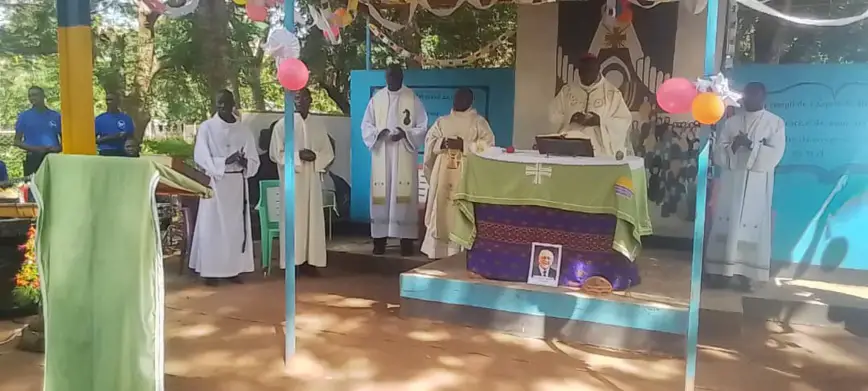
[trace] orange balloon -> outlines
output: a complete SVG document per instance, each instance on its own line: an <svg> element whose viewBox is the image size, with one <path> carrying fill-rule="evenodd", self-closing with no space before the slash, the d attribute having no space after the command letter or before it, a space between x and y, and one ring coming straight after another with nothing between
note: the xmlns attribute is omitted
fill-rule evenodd
<svg viewBox="0 0 868 391"><path fill-rule="evenodd" d="M692 114L695 120L700 123L706 125L716 124L724 115L726 108L725 104L721 98L715 94L710 92L700 93L693 101L692 106Z"/></svg>

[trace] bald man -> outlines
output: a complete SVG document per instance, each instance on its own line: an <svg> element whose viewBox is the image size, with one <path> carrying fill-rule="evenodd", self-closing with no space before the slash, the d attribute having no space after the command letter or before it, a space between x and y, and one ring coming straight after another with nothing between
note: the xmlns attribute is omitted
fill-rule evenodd
<svg viewBox="0 0 868 391"><path fill-rule="evenodd" d="M603 156L623 158L627 152L628 136L632 120L632 115L619 90L601 76L598 58L590 54L586 54L580 60L578 65L579 77L562 88L550 105L549 110L550 120L558 134L566 138L587 139L591 141L595 156Z"/></svg>
<svg viewBox="0 0 868 391"><path fill-rule="evenodd" d="M539 253L536 267L532 269L532 276L535 276L557 280L559 271L552 267L555 257L554 253L550 250L544 249Z"/></svg>

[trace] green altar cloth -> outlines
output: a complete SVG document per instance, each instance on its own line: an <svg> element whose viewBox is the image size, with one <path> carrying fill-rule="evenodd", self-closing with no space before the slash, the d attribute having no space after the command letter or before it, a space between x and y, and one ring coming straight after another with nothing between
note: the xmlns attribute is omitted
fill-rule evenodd
<svg viewBox="0 0 868 391"><path fill-rule="evenodd" d="M210 195L210 189L162 165L144 159L72 155L48 155L35 176L33 190L39 209L37 220L36 255L40 276L45 324L44 391L163 391L164 338L163 334L164 308L163 262L155 197L155 190L158 184L204 196Z"/></svg>
<svg viewBox="0 0 868 391"><path fill-rule="evenodd" d="M641 236L650 235L652 231L647 205L645 169L641 166L632 170L628 164L562 164L548 162L562 162L570 160L562 157L552 159L534 153L533 157L525 158L526 162L496 160L485 154L481 156L471 155L466 157L463 166L463 174L454 196L457 211L451 235L452 240L466 248L471 248L475 239L476 224L473 203L482 203L504 205L530 205L576 212L615 215L617 219L612 248L632 261L641 249ZM487 155L497 156L498 152ZM523 156L531 156L525 151Z"/></svg>

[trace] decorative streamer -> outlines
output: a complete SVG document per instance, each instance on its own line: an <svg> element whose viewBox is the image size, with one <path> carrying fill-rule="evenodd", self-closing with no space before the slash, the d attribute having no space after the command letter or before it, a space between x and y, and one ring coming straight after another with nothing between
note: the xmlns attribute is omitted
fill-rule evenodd
<svg viewBox="0 0 868 391"><path fill-rule="evenodd" d="M199 0L189 0L182 5L177 7L168 6L158 0L144 0L139 4L141 4L151 11L165 16L174 19L180 18L189 14L195 11L199 4Z"/></svg>
<svg viewBox="0 0 868 391"><path fill-rule="evenodd" d="M845 18L822 20L791 16L783 13L770 7L759 0L735 0L748 8L798 24L814 26L842 26L859 22L868 19L868 10L859 15ZM487 9L495 5L511 3L529 5L537 5L551 3L558 0L510 0L506 1L492 0L488 5L483 5L480 0L457 0L454 6L445 8L433 8L427 0L408 0L411 11L407 23L412 21L416 8L420 6L427 11L437 16L444 17L451 15L462 5L466 3L478 9ZM706 10L708 0L661 0L649 3L640 3L640 0L629 0L632 6L648 9L660 4L680 1L682 5L695 14L699 14ZM377 21L382 27L391 31L399 31L407 25L386 19L376 8L370 0L357 0L367 6L371 17ZM617 3L613 0L612 5Z"/></svg>
<svg viewBox="0 0 868 391"><path fill-rule="evenodd" d="M348 14L352 21L356 18L358 12L359 0L349 0L346 9Z"/></svg>
<svg viewBox="0 0 868 391"><path fill-rule="evenodd" d="M332 24L329 17L332 13L329 9L319 10L309 4L308 10L313 20L312 24L321 30L324 36L331 45L341 44L340 33L340 25Z"/></svg>
<svg viewBox="0 0 868 391"><path fill-rule="evenodd" d="M440 17L446 17L453 13L465 3L477 9L484 10L488 9L498 4L506 4L537 5L557 2L559 0L492 0L486 5L482 4L482 0L456 0L455 4L451 7L441 8L435 8L430 5L429 0L410 0L405 3L389 3L392 4L408 4L410 8L409 16L405 25L404 24L386 19L372 3L372 0L351 0L350 4L354 1L358 1L367 6L370 16L380 24L384 28L391 31L398 31L402 29L413 20L417 7L420 7L433 14ZM629 0L629 3L644 8L651 8L662 3L666 3L679 0L662 0L650 3L640 4L640 0ZM708 0L680 0L683 1L697 1L703 3ZM701 8L698 12L702 12Z"/></svg>
<svg viewBox="0 0 868 391"><path fill-rule="evenodd" d="M738 25L738 2L731 2L728 9L727 22L727 26L725 35L726 39L722 69L727 70L731 69L734 65L735 55L737 47Z"/></svg>
<svg viewBox="0 0 868 391"><path fill-rule="evenodd" d="M480 49L466 56L460 58L446 59L434 59L428 58L421 54L415 54L405 49L397 44L389 38L373 24L369 24L370 32L399 56L405 59L410 59L418 62L424 66L443 68L450 68L470 65L483 58L488 57L492 51L506 43L515 34L514 30L508 31L502 34L497 38Z"/></svg>

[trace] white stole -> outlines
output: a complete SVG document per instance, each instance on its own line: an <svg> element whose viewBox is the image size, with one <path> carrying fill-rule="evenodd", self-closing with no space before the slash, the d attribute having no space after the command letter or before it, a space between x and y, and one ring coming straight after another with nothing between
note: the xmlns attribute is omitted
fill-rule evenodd
<svg viewBox="0 0 868 391"><path fill-rule="evenodd" d="M396 203L400 204L409 203L413 200L412 194L413 176L416 175L417 155L415 149L407 145L397 145L394 165L397 171L393 180L397 180ZM387 174L387 163L386 150L388 146L384 144L372 148L371 191L373 205L388 205L387 194L387 186L391 184L386 182ZM415 119L415 95L411 89L405 87L400 90L400 95L398 99L398 113L400 117L397 122L405 131L407 137ZM373 96L373 105L377 130L381 131L388 128L391 111L389 94L384 87ZM405 138L401 143L409 143ZM392 132L396 129L388 129Z"/></svg>

